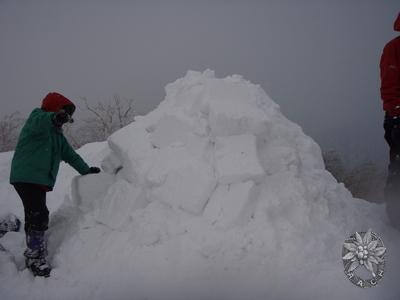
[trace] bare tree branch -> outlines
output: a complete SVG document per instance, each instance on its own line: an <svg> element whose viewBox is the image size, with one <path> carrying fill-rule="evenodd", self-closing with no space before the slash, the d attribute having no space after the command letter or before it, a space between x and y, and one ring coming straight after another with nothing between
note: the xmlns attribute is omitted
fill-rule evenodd
<svg viewBox="0 0 400 300"><path fill-rule="evenodd" d="M83 145L85 143L96 141L105 141L112 133L134 121L135 113L133 106L133 100L122 100L118 94L114 94L112 98L106 101L99 101L94 104L89 104L88 98L82 97L81 99L83 103L83 108L91 114L91 116L83 120L85 126L79 128L74 135L79 137L74 139L79 142L76 143ZM72 133L67 133L72 137Z"/></svg>
<svg viewBox="0 0 400 300"><path fill-rule="evenodd" d="M0 120L0 152L9 151L14 149L17 143L19 132L23 122L23 120L20 116L20 112L12 112L14 113L4 115Z"/></svg>

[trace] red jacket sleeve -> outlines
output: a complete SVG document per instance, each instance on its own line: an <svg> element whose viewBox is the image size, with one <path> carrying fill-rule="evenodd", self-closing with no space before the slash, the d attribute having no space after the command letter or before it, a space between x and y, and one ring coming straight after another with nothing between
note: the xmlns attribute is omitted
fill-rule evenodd
<svg viewBox="0 0 400 300"><path fill-rule="evenodd" d="M396 106L400 106L400 79L399 60L397 56L400 51L397 47L400 47L400 43L396 43L390 42L385 47L382 54L380 63L381 81L381 97L383 101L383 108L391 114L396 114L396 115L400 114L400 109L398 109L398 113L396 111Z"/></svg>

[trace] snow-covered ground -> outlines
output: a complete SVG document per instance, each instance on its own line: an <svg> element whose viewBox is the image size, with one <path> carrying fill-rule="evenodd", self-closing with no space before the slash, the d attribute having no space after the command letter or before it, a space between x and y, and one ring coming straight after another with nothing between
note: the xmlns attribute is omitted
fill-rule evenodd
<svg viewBox="0 0 400 300"><path fill-rule="evenodd" d="M23 266L24 233L7 233L0 241L15 257L14 261L8 253L0 252L0 299L250 299L379 299L396 300L400 294L400 250L399 232L390 227L383 206L356 199L325 170L319 146L302 132L301 128L284 117L277 106L261 88L235 75L220 80L210 70L201 73L188 71L187 75L166 87L166 98L154 111L112 135L107 142L86 145L78 151L92 165L102 165L104 172L96 175L79 176L66 164L61 168L55 191L48 194L48 206L52 212L49 234L49 255L54 268L50 279L35 278L26 270L19 271ZM341 257L343 241L351 234L369 228L378 233L387 247L387 267L384 279L375 288L363 289L353 286L345 276ZM23 218L21 202L7 181L12 153L0 153L0 214L13 213Z"/></svg>

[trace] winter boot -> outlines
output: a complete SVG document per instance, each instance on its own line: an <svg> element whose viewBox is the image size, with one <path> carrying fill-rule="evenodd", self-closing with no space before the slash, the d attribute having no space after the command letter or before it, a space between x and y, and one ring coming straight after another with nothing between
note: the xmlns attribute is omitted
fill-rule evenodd
<svg viewBox="0 0 400 300"><path fill-rule="evenodd" d="M24 253L26 266L33 274L35 276L50 277L51 268L46 259L47 253L47 249L46 242L44 236L44 231L39 231L31 230L26 233L26 238L27 248Z"/></svg>
<svg viewBox="0 0 400 300"><path fill-rule="evenodd" d="M19 231L21 224L20 220L15 216L15 215L11 214L2 220L0 220L0 237L2 237L6 232L13 231Z"/></svg>

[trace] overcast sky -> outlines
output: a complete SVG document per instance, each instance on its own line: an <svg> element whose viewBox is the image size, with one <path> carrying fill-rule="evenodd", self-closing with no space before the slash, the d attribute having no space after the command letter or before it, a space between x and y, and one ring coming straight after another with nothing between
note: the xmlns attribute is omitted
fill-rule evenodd
<svg viewBox="0 0 400 300"><path fill-rule="evenodd" d="M190 1L34 1L0 0L0 116L18 109L26 115L50 91L58 91L74 101L85 96L92 101L109 98L115 93L136 100L136 109L141 115L154 109L164 97L164 86L182 76L190 69L202 71L210 67L218 77L239 73L252 82L260 84L281 108L286 116L297 123L325 149L335 148L351 160L371 159L378 163L387 163L387 147L383 139L382 119L383 115L379 93L379 61L383 45L397 34L393 31L393 22L400 9L399 0L338 0Z"/></svg>

